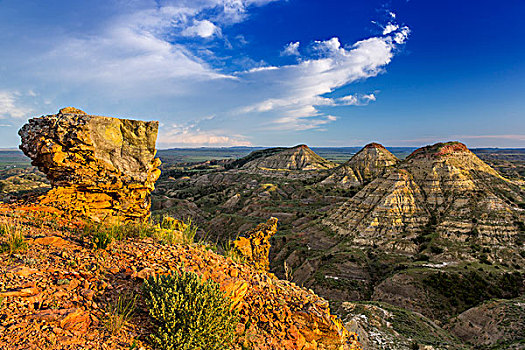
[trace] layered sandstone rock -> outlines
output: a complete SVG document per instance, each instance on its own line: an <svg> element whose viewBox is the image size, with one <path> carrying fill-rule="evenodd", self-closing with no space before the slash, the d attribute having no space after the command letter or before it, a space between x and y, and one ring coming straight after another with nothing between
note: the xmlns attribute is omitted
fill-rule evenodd
<svg viewBox="0 0 525 350"><path fill-rule="evenodd" d="M393 171L386 176L371 183L340 207L331 215L330 220L336 230L342 234L355 235L355 242L364 245L386 245L414 252L416 247L410 239L414 237L415 233L428 221L428 214L423 204L424 199L421 190L413 180L410 174L406 171ZM410 237L400 237L403 232L412 231Z"/></svg>
<svg viewBox="0 0 525 350"><path fill-rule="evenodd" d="M371 181L385 172L385 170L392 167L398 163L399 159L391 153L381 144L372 142L367 145L347 162L353 170L361 183L366 183Z"/></svg>
<svg viewBox="0 0 525 350"><path fill-rule="evenodd" d="M265 223L260 224L255 228L233 242L234 246L237 250L245 259L257 269L261 269L269 272L269 253L271 245L269 241L272 236L277 232L277 225L278 219L273 217Z"/></svg>
<svg viewBox="0 0 525 350"><path fill-rule="evenodd" d="M384 244L390 248L414 252L416 248L414 238L419 235L437 233L441 239L450 239L465 241L471 238L482 244L514 243L520 233L518 222L521 220L519 210L508 200L512 197L515 203L524 200L519 189L482 161L459 142L449 142L421 148L415 151L404 161L400 163L392 170L383 174L367 185L345 204L335 210L325 222L340 233L354 236L356 242L368 245Z"/></svg>
<svg viewBox="0 0 525 350"><path fill-rule="evenodd" d="M49 115L31 119L19 132L22 142L20 149L31 159L33 164L46 174L54 188L41 198L41 203L56 207L76 216L88 217L96 221L113 220L144 220L149 216L150 204L150 194L160 174L160 160L155 157L156 152L155 145L158 127L158 122L148 122L89 115L75 108L69 107L61 110L55 115Z"/></svg>

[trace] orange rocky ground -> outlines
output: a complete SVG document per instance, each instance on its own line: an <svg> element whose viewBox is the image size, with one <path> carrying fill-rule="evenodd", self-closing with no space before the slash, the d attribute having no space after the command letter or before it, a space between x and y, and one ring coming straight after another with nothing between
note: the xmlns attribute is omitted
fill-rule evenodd
<svg viewBox="0 0 525 350"><path fill-rule="evenodd" d="M117 240L106 250L97 250L92 247L90 237L80 235L72 223L42 219L41 211L15 210L11 207L0 207L0 220L16 226L23 232L27 245L27 250L11 254L5 252L0 254L0 349L148 349L146 338L151 328L141 295L142 280L151 274L165 274L184 268L198 273L217 282L233 298L241 316L237 329L238 335L235 349L358 349L357 335L346 331L339 320L330 313L327 301L307 290L287 281L279 280L273 275L236 262L214 252L202 245L161 245L154 238ZM111 315L110 308L122 295L138 295L136 311L130 321L118 332L111 333L106 324ZM6 240L5 236L0 238L0 243Z"/></svg>

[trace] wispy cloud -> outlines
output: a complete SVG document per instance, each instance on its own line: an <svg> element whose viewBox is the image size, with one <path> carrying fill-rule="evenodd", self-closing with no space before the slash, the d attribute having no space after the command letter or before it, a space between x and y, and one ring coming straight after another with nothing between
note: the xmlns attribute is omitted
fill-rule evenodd
<svg viewBox="0 0 525 350"><path fill-rule="evenodd" d="M461 139L501 139L508 140L525 141L525 135L515 134L497 134L493 135L459 135L455 136L456 138Z"/></svg>
<svg viewBox="0 0 525 350"><path fill-rule="evenodd" d="M300 56L299 50L300 42L291 42L286 45L281 53L281 56Z"/></svg>
<svg viewBox="0 0 525 350"><path fill-rule="evenodd" d="M0 90L0 119L15 118L21 118L28 117L31 112L34 112L31 108L24 106L19 100L21 95L19 92L15 91ZM4 124L5 127L12 126L9 124Z"/></svg>
<svg viewBox="0 0 525 350"><path fill-rule="evenodd" d="M172 125L162 127L159 134L157 144L161 147L191 147L212 146L216 147L239 146L251 146L252 144L247 138L241 135L236 135L230 131L217 129L215 130L202 130L199 124L204 121L213 119L213 117L207 117L196 121L184 124L170 124Z"/></svg>
<svg viewBox="0 0 525 350"><path fill-rule="evenodd" d="M341 43L337 37L324 41L316 41L311 45L317 57L302 60L298 64L274 67L270 70L258 70L240 74L240 78L258 82L262 86L257 91L261 101L256 102L238 109L238 113L256 113L263 114L272 119L272 115L281 115L273 120L282 129L306 130L316 128L336 120L333 116L324 114L319 107L326 106L337 106L364 105L376 100L376 96L372 94L358 95L350 95L340 98L325 97L336 89L357 81L373 77L383 72L385 67L390 63L398 46L405 42L410 32L408 27L397 26L385 35L366 39L345 47Z"/></svg>

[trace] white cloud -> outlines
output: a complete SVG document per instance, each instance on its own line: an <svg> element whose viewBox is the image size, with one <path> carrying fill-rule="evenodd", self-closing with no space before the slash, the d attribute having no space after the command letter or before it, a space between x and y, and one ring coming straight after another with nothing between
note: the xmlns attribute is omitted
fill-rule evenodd
<svg viewBox="0 0 525 350"><path fill-rule="evenodd" d="M161 128L157 142L158 147L191 147L212 146L217 147L240 146L251 146L252 144L246 137L239 135L234 135L231 131L221 130L202 130L196 125L199 123L192 123L183 125L173 124L168 127Z"/></svg>
<svg viewBox="0 0 525 350"><path fill-rule="evenodd" d="M400 45L405 43L410 33L410 29L406 26L405 26L401 28L395 33L394 34L393 41L394 39L395 43Z"/></svg>
<svg viewBox="0 0 525 350"><path fill-rule="evenodd" d="M189 37L216 38L221 37L221 27L242 21L248 16L248 9L252 6L261 6L275 0L211 0L189 1L181 0L173 1L167 0L158 5L151 3L129 3L119 14L104 19L88 33L69 33L54 40L49 51L39 55L39 69L37 74L49 82L68 81L71 87L76 86L85 91L86 83L95 85L98 92L107 87L110 95L122 94L124 91L128 96L165 94L169 91L170 95L185 94L196 82L217 79L234 79L231 75L225 74L216 69L206 60L198 56L196 50L192 50L184 40ZM209 18L202 18L206 13Z"/></svg>
<svg viewBox="0 0 525 350"><path fill-rule="evenodd" d="M399 29L399 25L391 23L389 23L384 27L383 31L383 35L387 35Z"/></svg>
<svg viewBox="0 0 525 350"><path fill-rule="evenodd" d="M300 42L290 42L290 43L286 45L281 53L281 56L300 56L299 50Z"/></svg>
<svg viewBox="0 0 525 350"><path fill-rule="evenodd" d="M383 72L385 66L389 64L393 56L397 46L405 42L409 32L407 26L393 31L388 35L366 39L345 48L337 37L324 41L315 41L313 47L320 57L305 59L297 64L278 67L271 70L257 71L251 71L240 75L241 80L255 81L261 86L256 90L260 100L238 109L238 114L262 114L270 119L268 124L271 129L274 122L280 129L301 130L316 128L336 119L322 113L321 106L336 106L365 105L377 98L374 94L362 95L350 95L338 99L325 96L336 89L357 81L375 76ZM280 117L271 118L276 115Z"/></svg>
<svg viewBox="0 0 525 350"><path fill-rule="evenodd" d="M203 20L201 21L195 21L195 24L187 28L182 31L182 35L187 36L198 36L204 38L209 38L215 35L220 35L221 29L211 22L207 20Z"/></svg>
<svg viewBox="0 0 525 350"><path fill-rule="evenodd" d="M361 95L360 94L348 95L337 99L337 102L341 104L342 105L350 106L351 105L362 106L367 105L372 101L376 101L376 97L372 92L371 94L367 94Z"/></svg>
<svg viewBox="0 0 525 350"><path fill-rule="evenodd" d="M33 109L20 105L19 98L21 94L17 92L13 92L5 90L0 90L0 119L15 118L21 118L28 117L32 110ZM2 126L7 126L6 124Z"/></svg>
<svg viewBox="0 0 525 350"><path fill-rule="evenodd" d="M375 95L350 95L340 98L333 98L328 95L343 86L381 74L391 60L398 46L406 41L410 30L406 27L398 28L384 35L370 38L353 44L343 43L336 37L311 43L309 49L302 50L301 61L295 64L279 66L266 63L259 58L257 62L243 52L228 51L228 57L221 56L213 50L218 47L227 47L226 27L246 19L252 6L262 6L273 0L165 0L146 2L126 2L125 11L119 8L94 23L90 22L89 30L64 30L65 26L57 25L61 30L42 30L35 25L32 34L43 33L41 38L36 36L34 41L45 43L42 50L37 50L31 42L25 44L23 53L8 45L0 45L4 52L12 53L11 62L3 62L6 66L17 67L15 77L30 82L31 94L38 96L40 109L47 111L59 104L85 106L88 111L133 118L155 119L165 122L159 133L159 145L166 147L174 145L248 145L251 141L242 135L256 133L271 129L286 130L319 130L338 119L334 112L324 113L323 107L362 105L375 100ZM32 113L13 95L0 95L0 115L19 118ZM293 40L284 48L283 54L298 55L301 44ZM192 122L198 115L216 114L218 118L205 124ZM228 59L243 69L234 73L220 68L228 65ZM241 46L249 44L241 34L235 38ZM9 86L13 86L22 91L29 90L9 82ZM10 32L17 33L15 25ZM201 37L207 40L194 40Z"/></svg>

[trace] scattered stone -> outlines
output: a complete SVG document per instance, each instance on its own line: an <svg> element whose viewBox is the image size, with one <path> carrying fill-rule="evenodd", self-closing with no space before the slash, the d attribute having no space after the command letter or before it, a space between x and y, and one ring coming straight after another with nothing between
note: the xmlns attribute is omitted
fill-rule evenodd
<svg viewBox="0 0 525 350"><path fill-rule="evenodd" d="M14 298L3 304L0 314L0 349L18 349L45 348L64 349L73 348L122 350L132 348L146 348L142 342L151 331L146 310L135 314L118 336L112 335L102 326L107 318L107 312L122 295L130 293L140 294L143 279L154 273L166 274L183 269L194 271L204 278L214 280L233 302L233 307L239 312L238 339L231 350L242 350L241 343L254 350L301 349L336 350L358 349L358 343L353 335L346 330L338 319L331 315L328 303L313 293L287 281L280 280L260 268L254 269L251 263L240 264L198 245L160 245L152 239L115 241L111 253L80 248L76 245L65 245L59 248L52 245L29 245L25 258L38 258L34 269L39 270L24 277L24 286L20 282L22 277L14 273L6 274L7 269L16 272L16 268L0 264L0 285L7 290L0 295ZM259 225L247 238L252 254L258 266L265 266L269 244L268 239L276 232L277 219L270 219L267 223ZM73 233L66 230L63 234L64 239L73 241ZM72 258L80 263L74 268L68 263ZM43 229L31 228L39 233Z"/></svg>
<svg viewBox="0 0 525 350"><path fill-rule="evenodd" d="M133 273L131 277L139 279L144 280L150 277L155 275L155 271L153 269L149 268L145 268L137 272Z"/></svg>
<svg viewBox="0 0 525 350"><path fill-rule="evenodd" d="M57 285L66 285L70 283L70 280L68 279L58 279L57 281Z"/></svg>

